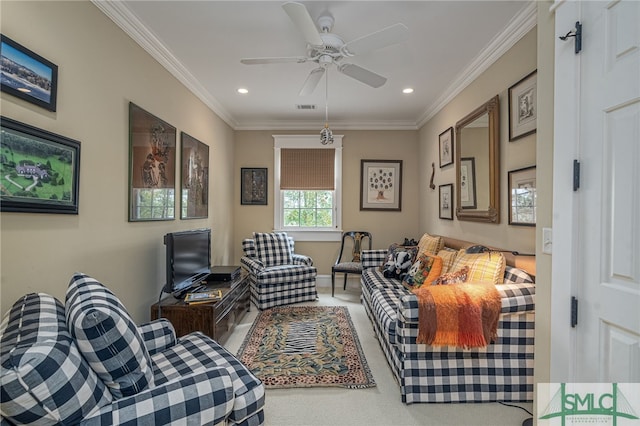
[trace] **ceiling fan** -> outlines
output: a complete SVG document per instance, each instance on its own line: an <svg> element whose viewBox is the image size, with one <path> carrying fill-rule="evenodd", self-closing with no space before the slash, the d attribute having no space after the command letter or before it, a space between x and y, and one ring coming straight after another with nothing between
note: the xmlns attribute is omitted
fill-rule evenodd
<svg viewBox="0 0 640 426"><path fill-rule="evenodd" d="M374 72L354 64L342 61L343 59L402 42L408 37L408 29L404 24L398 23L345 43L341 37L331 32L335 19L330 15L321 15L317 21L320 33L304 4L290 1L283 4L283 8L305 39L308 47L306 56L287 57L251 58L241 59L241 63L249 65L260 64L286 63L290 62L297 63L315 62L319 66L312 70L305 81L299 93L300 96L310 95L314 91L329 65L335 64L338 71L346 75L372 87L377 88L385 84L386 78Z"/></svg>

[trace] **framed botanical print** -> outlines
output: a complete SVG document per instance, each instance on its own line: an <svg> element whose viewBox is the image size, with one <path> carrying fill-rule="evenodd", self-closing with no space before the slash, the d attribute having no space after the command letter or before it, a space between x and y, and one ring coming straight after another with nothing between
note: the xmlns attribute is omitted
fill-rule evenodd
<svg viewBox="0 0 640 426"><path fill-rule="evenodd" d="M360 210L380 210L401 211L402 184L402 160L361 160L361 183Z"/></svg>
<svg viewBox="0 0 640 426"><path fill-rule="evenodd" d="M453 163L454 155L453 148L454 150L453 137L453 127L450 127L439 135L439 152L440 168L444 167Z"/></svg>
<svg viewBox="0 0 640 426"><path fill-rule="evenodd" d="M509 115L509 140L513 141L536 132L537 126L537 69L510 87L508 91Z"/></svg>

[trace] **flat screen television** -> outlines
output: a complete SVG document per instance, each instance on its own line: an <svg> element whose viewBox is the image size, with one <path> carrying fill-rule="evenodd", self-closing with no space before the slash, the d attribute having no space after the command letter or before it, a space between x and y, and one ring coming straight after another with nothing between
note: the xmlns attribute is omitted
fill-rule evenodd
<svg viewBox="0 0 640 426"><path fill-rule="evenodd" d="M191 287L199 285L209 276L211 268L211 229L196 229L192 230L167 233L164 237L164 244L166 248L166 281L163 291L172 294L177 297L183 296Z"/></svg>

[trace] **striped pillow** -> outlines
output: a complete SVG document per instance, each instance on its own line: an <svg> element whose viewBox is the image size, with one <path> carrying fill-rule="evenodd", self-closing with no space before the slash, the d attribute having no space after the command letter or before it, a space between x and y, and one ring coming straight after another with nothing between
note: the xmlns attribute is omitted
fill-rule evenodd
<svg viewBox="0 0 640 426"><path fill-rule="evenodd" d="M83 356L92 368L108 387L114 398L133 395L153 385L153 375L151 358L137 327L118 298L107 288L95 279L77 272L72 278L66 293L66 317L69 330Z"/></svg>

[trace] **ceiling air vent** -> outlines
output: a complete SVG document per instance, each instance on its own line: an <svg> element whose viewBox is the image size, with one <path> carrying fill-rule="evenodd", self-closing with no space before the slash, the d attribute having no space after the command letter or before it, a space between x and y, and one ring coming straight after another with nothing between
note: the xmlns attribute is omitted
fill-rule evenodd
<svg viewBox="0 0 640 426"><path fill-rule="evenodd" d="M299 110L314 110L317 108L316 105L308 104L297 104L296 107Z"/></svg>

